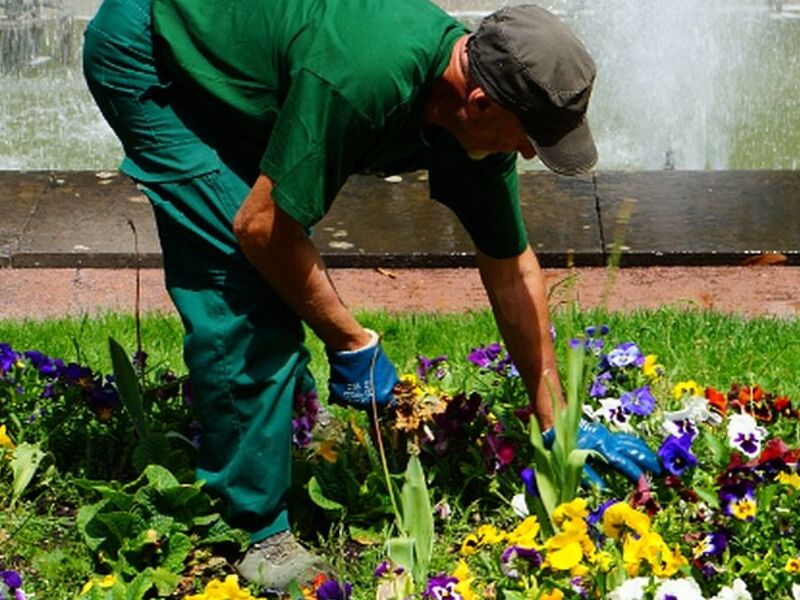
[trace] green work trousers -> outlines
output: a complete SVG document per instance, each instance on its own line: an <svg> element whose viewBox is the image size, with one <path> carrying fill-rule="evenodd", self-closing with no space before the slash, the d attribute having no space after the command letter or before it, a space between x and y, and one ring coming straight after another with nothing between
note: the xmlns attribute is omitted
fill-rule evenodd
<svg viewBox="0 0 800 600"><path fill-rule="evenodd" d="M202 427L197 473L210 491L226 500L228 522L249 532L254 541L289 528L285 500L291 474L291 422L294 397L313 388L301 321L266 282L241 252L230 223L258 173L256 164L236 154L235 144L226 142L225 126L216 115L204 113L158 58L158 43L153 40L149 0L105 0L86 30L84 50L84 70L89 87L104 116L122 142L126 154L121 169L138 183L153 205L163 254L166 285L185 326L184 354Z"/></svg>

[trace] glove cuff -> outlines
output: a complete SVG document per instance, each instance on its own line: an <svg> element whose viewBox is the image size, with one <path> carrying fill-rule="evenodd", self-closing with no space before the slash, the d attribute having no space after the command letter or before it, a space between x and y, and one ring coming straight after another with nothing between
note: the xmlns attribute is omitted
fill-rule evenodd
<svg viewBox="0 0 800 600"><path fill-rule="evenodd" d="M356 354L377 346L380 340L380 337L378 333L371 329L365 328L365 330L370 336L370 341L365 345L358 348L352 350L348 350L332 351L333 354L345 356Z"/></svg>

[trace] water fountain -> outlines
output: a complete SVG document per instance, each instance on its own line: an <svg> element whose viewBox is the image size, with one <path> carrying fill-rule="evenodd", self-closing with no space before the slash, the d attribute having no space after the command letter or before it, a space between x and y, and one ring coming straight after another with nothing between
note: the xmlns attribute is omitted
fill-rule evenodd
<svg viewBox="0 0 800 600"><path fill-rule="evenodd" d="M800 78L800 6L776 0L610 0L543 0L543 4L566 19L584 40L598 62L599 76L590 116L601 154L599 170L724 169L798 169L800 157L800 103L796 83ZM79 48L82 30L97 0L0 0L0 83L4 100L0 112L0 169L112 169L120 159L119 146L92 103L80 73ZM441 6L471 25L500 4L497 0L438 0Z"/></svg>

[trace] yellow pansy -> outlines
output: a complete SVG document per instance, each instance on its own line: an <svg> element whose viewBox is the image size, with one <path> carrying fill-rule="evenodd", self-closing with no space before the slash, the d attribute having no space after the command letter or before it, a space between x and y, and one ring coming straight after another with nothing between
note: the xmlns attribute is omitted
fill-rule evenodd
<svg viewBox="0 0 800 600"><path fill-rule="evenodd" d="M661 378L665 372L663 365L657 363L657 355L653 354L650 354L645 357L642 368L642 372L645 376L652 381L655 381Z"/></svg>
<svg viewBox="0 0 800 600"><path fill-rule="evenodd" d="M588 516L587 501L583 498L576 498L570 502L559 505L553 512L552 518L554 523L558 526L566 519L583 519Z"/></svg>
<svg viewBox="0 0 800 600"><path fill-rule="evenodd" d="M603 515L603 530L606 535L614 539L618 539L623 532L623 527L630 529L640 536L650 531L650 519L645 513L635 510L631 506L624 502L617 502L606 509Z"/></svg>
<svg viewBox="0 0 800 600"><path fill-rule="evenodd" d="M686 565L687 561L681 554L677 546L673 552L667 545L659 534L654 532L647 532L637 538L628 535L623 545L623 560L626 571L631 578L638 575L640 562L644 560L650 565L654 574L660 577L670 577L676 573L680 567Z"/></svg>
<svg viewBox="0 0 800 600"><path fill-rule="evenodd" d="M473 554L482 547L488 545L493 545L502 542L506 539L506 535L495 527L491 525L483 525L477 529L477 533L469 534L463 540L460 553L468 555Z"/></svg>
<svg viewBox="0 0 800 600"><path fill-rule="evenodd" d="M800 489L800 474L796 473L792 473L780 472L776 477L777 481L786 485L789 485L797 489Z"/></svg>
<svg viewBox="0 0 800 600"><path fill-rule="evenodd" d="M749 498L741 498L743 499L738 499L731 502L730 507L731 514L736 518L742 520L750 520L755 517L757 510L757 505L755 501Z"/></svg>
<svg viewBox="0 0 800 600"><path fill-rule="evenodd" d="M540 530L540 524L535 516L528 516L513 530L509 532L507 538L510 545L526 548L538 548L536 541L536 537Z"/></svg>
<svg viewBox="0 0 800 600"><path fill-rule="evenodd" d="M8 434L7 435L6 425L0 425L0 448L6 448L12 450L15 448L15 445Z"/></svg>
<svg viewBox="0 0 800 600"><path fill-rule="evenodd" d="M654 574L658 577L667 578L671 577L677 573L680 568L688 564L687 560L681 553L677 545L674 550L671 550L664 544L656 559L650 563Z"/></svg>
<svg viewBox="0 0 800 600"><path fill-rule="evenodd" d="M564 596L563 591L556 589L551 591L543 594L539 597L539 600L563 600Z"/></svg>
<svg viewBox="0 0 800 600"><path fill-rule="evenodd" d="M795 557L789 559L785 565L784 570L789 573L796 574L800 574L800 557Z"/></svg>
<svg viewBox="0 0 800 600"><path fill-rule="evenodd" d="M228 575L223 582L216 579L209 582L206 586L202 594L188 596L185 600L258 600L247 590L242 590L239 586L237 575Z"/></svg>
<svg viewBox="0 0 800 600"><path fill-rule="evenodd" d="M579 564L583 557L583 548L579 540L574 536L562 533L552 537L546 544L547 553L545 565L555 570L569 571Z"/></svg>
<svg viewBox="0 0 800 600"><path fill-rule="evenodd" d="M674 398L679 399L686 397L703 396L703 391L696 381L692 380L679 382L673 387L672 392Z"/></svg>
<svg viewBox="0 0 800 600"><path fill-rule="evenodd" d="M85 594L94 587L98 587L102 589L107 589L113 587L116 582L116 577L113 573L100 578L94 577L85 583L80 592L81 595Z"/></svg>
<svg viewBox="0 0 800 600"><path fill-rule="evenodd" d="M466 562L462 559L460 559L452 575L454 577L459 581L455 586L455 591L465 600L477 600L478 598L477 594L472 589L472 582L474 579Z"/></svg>

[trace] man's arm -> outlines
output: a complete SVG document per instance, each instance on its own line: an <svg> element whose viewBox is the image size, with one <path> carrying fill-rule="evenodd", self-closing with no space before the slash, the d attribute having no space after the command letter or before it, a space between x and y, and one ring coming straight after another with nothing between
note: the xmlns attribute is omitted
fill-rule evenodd
<svg viewBox="0 0 800 600"><path fill-rule="evenodd" d="M336 293L317 249L305 233L302 226L279 208L272 199L273 184L269 177L261 174L234 219L233 227L243 252L269 283L302 320L306 322L330 350L350 350L363 347L370 342L370 335L354 318Z"/></svg>
<svg viewBox="0 0 800 600"><path fill-rule="evenodd" d="M538 262L529 246L523 253L515 257L504 259L495 259L477 251L477 261L482 281L490 300L496 321L508 350L516 365L534 405L536 415L543 430L550 428L553 424L552 395L556 395L558 402L562 402L562 394L550 329L549 311L543 275Z"/></svg>

